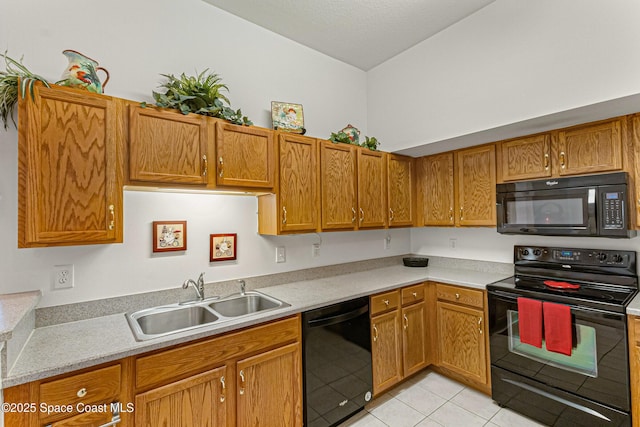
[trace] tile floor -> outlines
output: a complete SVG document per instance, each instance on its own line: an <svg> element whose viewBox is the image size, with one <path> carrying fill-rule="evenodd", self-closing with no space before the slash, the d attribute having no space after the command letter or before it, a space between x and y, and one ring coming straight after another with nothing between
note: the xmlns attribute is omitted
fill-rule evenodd
<svg viewBox="0 0 640 427"><path fill-rule="evenodd" d="M526 427L542 425L506 408L501 408L486 395L432 371L427 370L392 389L371 403L362 411L340 425L340 427L434 427L444 426L467 427L481 426L494 427Z"/></svg>

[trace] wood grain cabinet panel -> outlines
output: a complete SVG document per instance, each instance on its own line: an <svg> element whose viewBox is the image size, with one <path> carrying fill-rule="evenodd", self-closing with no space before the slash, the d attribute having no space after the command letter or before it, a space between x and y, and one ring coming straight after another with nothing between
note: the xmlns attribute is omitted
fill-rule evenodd
<svg viewBox="0 0 640 427"><path fill-rule="evenodd" d="M235 125L222 121L216 121L216 185L224 187L272 189L274 185L275 157L274 132L268 129Z"/></svg>
<svg viewBox="0 0 640 427"><path fill-rule="evenodd" d="M551 163L551 134L541 134L524 138L520 138L501 142L498 146L498 155L501 174L501 181L511 181L531 179L538 179L550 177L552 172Z"/></svg>
<svg viewBox="0 0 640 427"><path fill-rule="evenodd" d="M454 210L455 206L454 197L454 157L453 152L447 152L445 153L423 157L418 162L418 176L419 196L422 219L418 225L435 226L455 226Z"/></svg>
<svg viewBox="0 0 640 427"><path fill-rule="evenodd" d="M621 170L623 166L622 155L623 151L622 144L621 120L617 119L612 121L567 129L559 132L558 137L558 153L559 175L574 175Z"/></svg>
<svg viewBox="0 0 640 427"><path fill-rule="evenodd" d="M118 127L116 101L110 97L67 88L35 86L34 99L19 101L18 208L18 247L27 247L109 243L122 242L122 155L116 135Z"/></svg>
<svg viewBox="0 0 640 427"><path fill-rule="evenodd" d="M405 377L419 371L427 365L426 344L427 337L426 326L426 306L424 302L420 302L402 308L403 346L403 374Z"/></svg>
<svg viewBox="0 0 640 427"><path fill-rule="evenodd" d="M226 366L223 366L137 395L135 399L135 426L140 427L173 426L228 426L228 420L229 402L235 401L228 398L227 382L229 377Z"/></svg>
<svg viewBox="0 0 640 427"><path fill-rule="evenodd" d="M456 224L462 226L496 226L496 194L495 190L496 182L495 151L495 145L486 145L469 149L461 150L456 152L456 189L457 213Z"/></svg>
<svg viewBox="0 0 640 427"><path fill-rule="evenodd" d="M390 312L376 316L371 318L372 340L372 370L374 395L378 396L385 390L399 382L402 378L403 373L402 368L402 355L400 313L397 309Z"/></svg>
<svg viewBox="0 0 640 427"><path fill-rule="evenodd" d="M358 228L384 228L387 224L387 188L386 165L386 153L371 150L364 148L357 149L357 173L358 213Z"/></svg>
<svg viewBox="0 0 640 427"><path fill-rule="evenodd" d="M336 144L323 140L320 144L321 194L321 225L323 230L344 229L355 229L357 225L358 213L357 215L356 146L344 144Z"/></svg>
<svg viewBox="0 0 640 427"><path fill-rule="evenodd" d="M388 223L389 227L413 226L415 218L415 180L414 176L415 172L414 159L410 157L397 155L393 154L389 154L387 163L388 205L389 210Z"/></svg>
<svg viewBox="0 0 640 427"><path fill-rule="evenodd" d="M637 316L627 315L628 333L629 355L630 381L631 403L632 422L634 427L640 427L640 317Z"/></svg>
<svg viewBox="0 0 640 427"><path fill-rule="evenodd" d="M176 110L149 108L144 108L137 106L129 106L129 169L130 179L134 181L186 184L195 184L206 185L209 171L208 144L208 129L205 116L193 114L185 115Z"/></svg>

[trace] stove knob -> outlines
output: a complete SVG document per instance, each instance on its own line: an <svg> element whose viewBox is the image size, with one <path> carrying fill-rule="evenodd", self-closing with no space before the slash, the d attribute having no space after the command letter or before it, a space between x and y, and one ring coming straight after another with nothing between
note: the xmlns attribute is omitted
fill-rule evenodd
<svg viewBox="0 0 640 427"><path fill-rule="evenodd" d="M542 252L541 249L536 248L533 252L535 256L540 256Z"/></svg>
<svg viewBox="0 0 640 427"><path fill-rule="evenodd" d="M607 254L605 253L598 253L597 255L597 259L602 262L604 262L607 258Z"/></svg>
<svg viewBox="0 0 640 427"><path fill-rule="evenodd" d="M523 249L522 251L522 255L524 256L528 256L529 255L529 251L527 249Z"/></svg>
<svg viewBox="0 0 640 427"><path fill-rule="evenodd" d="M621 255L617 254L616 254L612 256L612 261L615 263L622 263L624 259L623 258Z"/></svg>

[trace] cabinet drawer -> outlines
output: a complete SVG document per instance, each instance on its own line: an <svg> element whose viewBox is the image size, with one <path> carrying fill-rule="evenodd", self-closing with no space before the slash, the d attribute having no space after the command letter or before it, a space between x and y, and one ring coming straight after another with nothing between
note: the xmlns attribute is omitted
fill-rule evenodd
<svg viewBox="0 0 640 427"><path fill-rule="evenodd" d="M443 300L475 307L479 308L483 308L484 304L484 296L482 291L461 287L438 284L437 287L437 296L438 300Z"/></svg>
<svg viewBox="0 0 640 427"><path fill-rule="evenodd" d="M393 291L371 296L370 311L371 316L390 310L398 308L400 304L400 296L399 291Z"/></svg>
<svg viewBox="0 0 640 427"><path fill-rule="evenodd" d="M425 291L424 284L415 285L406 287L401 290L402 298L402 304L403 306L417 302L423 301L424 299Z"/></svg>
<svg viewBox="0 0 640 427"><path fill-rule="evenodd" d="M90 404L95 403L108 403L113 400L117 399L120 393L121 381L121 367L119 364L76 375L40 384L40 402L55 406L62 405L64 406L71 405L76 409L78 403ZM51 412L51 416L60 415Z"/></svg>

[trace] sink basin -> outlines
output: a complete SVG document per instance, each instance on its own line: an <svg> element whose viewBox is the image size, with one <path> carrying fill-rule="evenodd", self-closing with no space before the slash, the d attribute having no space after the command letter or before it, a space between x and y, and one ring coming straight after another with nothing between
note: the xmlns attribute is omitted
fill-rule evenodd
<svg viewBox="0 0 640 427"><path fill-rule="evenodd" d="M211 299L192 303L188 305L175 304L145 309L132 313L127 313L126 317L137 341L141 341L197 328L216 323L237 319L242 316L289 306L287 303L258 292L252 291L244 294L234 294L212 302Z"/></svg>
<svg viewBox="0 0 640 427"><path fill-rule="evenodd" d="M285 304L278 300L256 292L248 292L242 296L241 294L228 297L224 299L209 304L209 307L221 315L227 317L236 317L281 307Z"/></svg>
<svg viewBox="0 0 640 427"><path fill-rule="evenodd" d="M183 306L172 306L160 307L143 310L126 316L136 335L141 335L141 338L148 338L182 331L212 323L219 319L212 311L201 305Z"/></svg>

